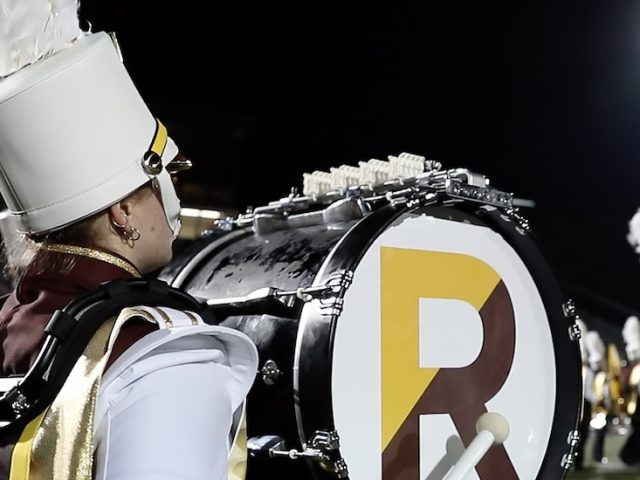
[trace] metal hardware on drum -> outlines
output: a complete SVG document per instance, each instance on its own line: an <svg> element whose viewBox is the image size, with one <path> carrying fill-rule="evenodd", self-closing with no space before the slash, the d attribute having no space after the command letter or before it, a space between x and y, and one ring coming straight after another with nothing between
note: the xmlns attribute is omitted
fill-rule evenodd
<svg viewBox="0 0 640 480"><path fill-rule="evenodd" d="M567 442L570 447L576 447L580 440L580 434L578 430L572 430L571 432L570 430L567 440Z"/></svg>
<svg viewBox="0 0 640 480"><path fill-rule="evenodd" d="M247 442L247 449L252 457L263 458L267 457L274 458L287 458L293 460L302 459L306 459L320 463L324 469L336 474L337 478L346 478L348 474L347 464L338 452L339 446L339 434L334 430L330 431L316 431L308 443L302 450L287 448L286 441L284 438L274 435L267 435L249 438Z"/></svg>
<svg viewBox="0 0 640 480"><path fill-rule="evenodd" d="M312 438L308 441L312 448L318 448L324 450L338 450L340 446L340 439L338 433L334 430L329 431L316 431Z"/></svg>
<svg viewBox="0 0 640 480"><path fill-rule="evenodd" d="M425 172L438 171L442 169L442 163L435 160L425 160L424 165Z"/></svg>
<svg viewBox="0 0 640 480"><path fill-rule="evenodd" d="M447 195L453 198L465 199L490 205L506 207L511 205L512 198L512 194L500 191L490 187L482 187L464 184L458 181L447 179L445 185L445 191Z"/></svg>
<svg viewBox="0 0 640 480"><path fill-rule="evenodd" d="M252 222L255 233L262 235L274 231L315 225L319 225L356 220L362 218L369 210L367 206L357 198L345 198L328 206L326 209L292 215L285 212L277 213L261 213L258 208L252 215Z"/></svg>
<svg viewBox="0 0 640 480"><path fill-rule="evenodd" d="M269 358L264 364L260 371L262 379L265 384L269 386L274 385L282 375L282 371L278 367L277 363Z"/></svg>
<svg viewBox="0 0 640 480"><path fill-rule="evenodd" d="M528 220L519 214L519 209L515 207L507 207L502 217L506 220L511 221L518 225L517 230L520 234L524 235L528 233L530 229L530 225Z"/></svg>
<svg viewBox="0 0 640 480"><path fill-rule="evenodd" d="M255 233L264 234L278 230L345 221L356 220L370 213L372 205L382 201L397 206L417 206L443 195L453 199L466 200L508 209L508 218L517 222L524 232L528 231L528 222L517 214L517 209L513 208L513 195L489 186L489 180L483 175L463 169L440 170L441 165L435 161L428 169L425 164L425 172L413 177L403 178L399 177L376 184L355 185L312 195L301 195L295 190L288 196L272 202L265 206L252 209L234 219L229 218L215 221L215 225L222 230L228 231L238 228L252 227ZM318 207L327 206L323 209Z"/></svg>
<svg viewBox="0 0 640 480"><path fill-rule="evenodd" d="M565 317L571 322L569 328L569 335L572 341L579 341L582 335L580 328L577 321L581 318L577 313L576 307L574 302L571 298L562 304L562 309Z"/></svg>
<svg viewBox="0 0 640 480"><path fill-rule="evenodd" d="M333 471L339 479L340 478L347 478L349 474L347 465L344 459L339 459L334 462L333 463Z"/></svg>
<svg viewBox="0 0 640 480"><path fill-rule="evenodd" d="M563 455L561 462L561 466L567 471L572 467L576 457L577 453L577 446L580 440L580 434L578 430L573 430L569 432L567 439L567 443L570 447L569 452Z"/></svg>
<svg viewBox="0 0 640 480"><path fill-rule="evenodd" d="M577 341L580 339L582 334L580 328L576 322L569 327L569 335L572 340Z"/></svg>
<svg viewBox="0 0 640 480"><path fill-rule="evenodd" d="M293 316L296 309L296 300L295 296L291 301L287 301L284 295L278 295L279 290L272 287L265 287L256 290L245 296L219 299L207 299L206 304L218 315L222 317L257 314L267 314L289 318Z"/></svg>
<svg viewBox="0 0 640 480"><path fill-rule="evenodd" d="M563 311L565 316L568 318L572 318L576 316L576 308L575 303L572 299L568 299L562 306Z"/></svg>
<svg viewBox="0 0 640 480"><path fill-rule="evenodd" d="M341 311L343 300L337 296L349 287L353 279L353 272L341 270L333 273L320 285L308 287L287 291L271 287L260 288L244 296L219 299L211 299L203 300L218 316L223 317L257 314L268 314L292 319L299 307L299 302L309 302L313 300L319 300L321 310L331 309L331 315L338 315Z"/></svg>
<svg viewBox="0 0 640 480"><path fill-rule="evenodd" d="M571 452L563 455L561 462L561 466L564 470L566 472L571 469L574 463L576 454L575 452L571 451Z"/></svg>
<svg viewBox="0 0 640 480"><path fill-rule="evenodd" d="M332 273L322 285L296 289L291 291L276 291L275 295L280 297L287 296L294 296L306 303L314 299L323 300L339 294L343 289L346 290L350 286L353 279L353 272L344 270Z"/></svg>
<svg viewBox="0 0 640 480"><path fill-rule="evenodd" d="M323 461L323 467L336 474L337 478L346 478L348 475L348 468L346 462L340 455L339 451L340 443L340 439L337 431L332 430L330 431L316 431L309 441L309 444L312 449L318 449L328 453L328 459Z"/></svg>

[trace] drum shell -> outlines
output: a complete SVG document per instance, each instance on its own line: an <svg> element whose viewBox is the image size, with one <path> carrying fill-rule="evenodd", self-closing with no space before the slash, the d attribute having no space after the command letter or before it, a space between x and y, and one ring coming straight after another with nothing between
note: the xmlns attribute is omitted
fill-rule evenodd
<svg viewBox="0 0 640 480"><path fill-rule="evenodd" d="M256 235L249 229L223 234L213 232L194 244L161 273L161 279L200 298L225 298L243 296L266 286L287 290L293 290L310 286L327 255L355 222L346 222L327 225L317 225ZM251 315L235 316L224 319L220 324L243 331L256 343L259 353L259 369L268 361L274 361L281 374L273 385L266 384L259 371L247 401L247 433L249 437L265 435L280 435L288 441L288 448L301 449L294 409L293 360L299 320L299 310L290 319L268 315ZM250 458L248 464L248 480L267 480L271 478L282 480L307 478L311 475L305 460L273 459L266 461Z"/></svg>
<svg viewBox="0 0 640 480"><path fill-rule="evenodd" d="M453 202L411 209L389 206L378 209L360 221L300 228L258 236L249 231L235 232L235 238L214 240L220 244L195 262L182 264L180 286L195 295L210 298L221 298L245 295L258 288L272 286L288 290L320 284L335 272L356 270L361 259L378 236L404 215L425 216L483 226L499 233L526 263L544 304L555 351L559 354L555 361L557 396L554 409L554 423L544 460L537 478L543 479L562 478L564 471L561 463L570 450L567 438L576 427L581 402L580 361L578 346L568 335L569 322L562 309L564 298L553 270L534 237L513 219L498 209L465 202ZM265 316L236 317L225 320L224 324L245 331L259 347L261 366L267 360L274 360L283 373L276 386L268 386L259 377L249 397L249 435L279 434L288 439L299 438L304 443L318 430L335 429L332 407L333 344L340 315L320 315L307 305L300 314L302 319ZM254 460L249 462L249 479L286 478L309 478L309 472L301 461L280 460L258 463ZM335 479L336 475L314 464L309 465L314 478Z"/></svg>

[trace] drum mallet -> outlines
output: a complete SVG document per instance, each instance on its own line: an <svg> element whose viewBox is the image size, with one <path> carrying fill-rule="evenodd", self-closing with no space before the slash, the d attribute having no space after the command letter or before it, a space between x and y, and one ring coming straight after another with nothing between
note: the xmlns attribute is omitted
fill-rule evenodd
<svg viewBox="0 0 640 480"><path fill-rule="evenodd" d="M503 416L494 412L488 412L480 416L476 423L476 430L478 433L453 467L443 480L463 480L466 476L481 460L489 449L494 444L501 444L505 441L509 434L509 424Z"/></svg>

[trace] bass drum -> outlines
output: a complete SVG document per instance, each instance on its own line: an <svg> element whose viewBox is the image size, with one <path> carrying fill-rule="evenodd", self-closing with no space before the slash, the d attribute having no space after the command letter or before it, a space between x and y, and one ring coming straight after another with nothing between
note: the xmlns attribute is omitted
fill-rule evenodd
<svg viewBox="0 0 640 480"><path fill-rule="evenodd" d="M249 458L247 476L251 480L278 479L441 480L476 435L476 422L483 413L496 412L508 422L509 434L502 445L494 445L466 479L562 479L570 466L581 402L581 363L578 345L570 333L572 319L550 266L525 226L499 208L465 201L450 201L415 207L386 205L358 219L285 229L257 235L250 227L206 237L164 271L162 278L196 296L209 299L245 296L265 286L298 293L302 305L283 315L264 314L229 317L222 323L247 333L258 346L262 366L247 402L248 437L278 436L287 440L286 447L323 458Z"/></svg>

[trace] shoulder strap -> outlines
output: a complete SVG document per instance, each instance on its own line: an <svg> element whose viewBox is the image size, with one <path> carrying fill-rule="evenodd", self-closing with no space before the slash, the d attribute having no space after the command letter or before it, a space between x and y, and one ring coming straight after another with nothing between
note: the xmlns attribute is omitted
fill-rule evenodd
<svg viewBox="0 0 640 480"><path fill-rule="evenodd" d="M74 300L63 309L55 312L45 329L45 341L34 363L21 382L0 398L0 421L5 422L0 428L0 434L18 431L43 411L57 395L73 367L98 328L108 319L118 314L124 308L138 305L161 306L196 312L202 316L206 323L216 323L211 311L193 297L159 280L151 279L128 279L109 282Z"/></svg>

